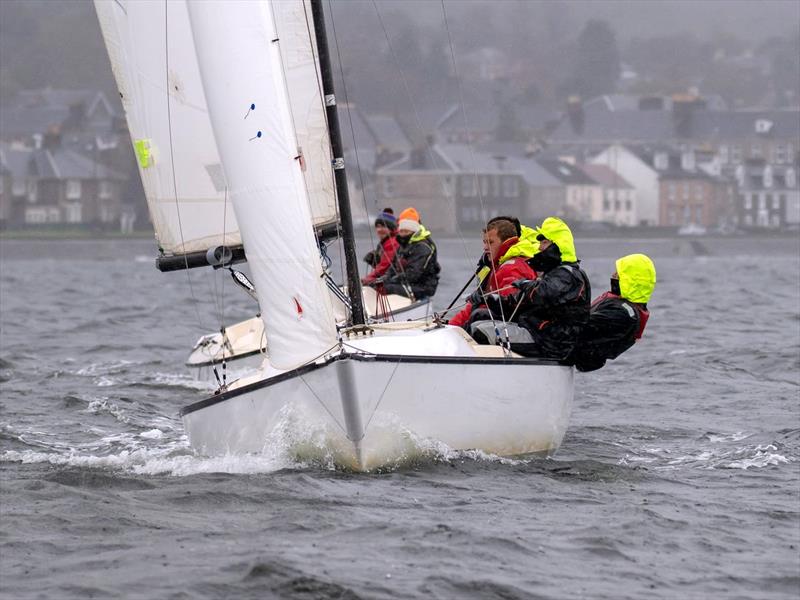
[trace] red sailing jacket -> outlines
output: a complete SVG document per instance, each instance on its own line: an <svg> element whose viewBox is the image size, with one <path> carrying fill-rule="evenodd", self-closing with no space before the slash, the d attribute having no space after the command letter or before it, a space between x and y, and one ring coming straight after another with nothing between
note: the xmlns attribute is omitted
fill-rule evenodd
<svg viewBox="0 0 800 600"><path fill-rule="evenodd" d="M380 260L377 266L364 278L363 283L368 285L384 275L391 265L396 252L400 245L395 238L394 233L392 233L383 240L379 246L381 254Z"/></svg>
<svg viewBox="0 0 800 600"><path fill-rule="evenodd" d="M512 282L519 279L535 279L538 274L529 266L525 257L516 257L500 262L508 250L520 240L516 236L502 243L497 254L502 258L494 263L492 271L484 280L481 286L485 294L497 292L503 297L518 291L511 286ZM450 320L449 324L463 327L469 320L473 307L469 301L465 307Z"/></svg>

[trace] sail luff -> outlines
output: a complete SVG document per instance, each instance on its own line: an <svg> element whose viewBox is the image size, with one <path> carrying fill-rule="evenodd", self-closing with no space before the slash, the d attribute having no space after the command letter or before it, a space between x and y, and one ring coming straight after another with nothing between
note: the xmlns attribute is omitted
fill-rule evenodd
<svg viewBox="0 0 800 600"><path fill-rule="evenodd" d="M289 369L314 359L336 345L337 339L333 309L322 275L323 270L311 223L312 218L292 124L275 25L269 5L263 1L207 2L189 3L189 17L211 121L220 152L231 199L239 222L264 321L271 362L276 368Z"/></svg>

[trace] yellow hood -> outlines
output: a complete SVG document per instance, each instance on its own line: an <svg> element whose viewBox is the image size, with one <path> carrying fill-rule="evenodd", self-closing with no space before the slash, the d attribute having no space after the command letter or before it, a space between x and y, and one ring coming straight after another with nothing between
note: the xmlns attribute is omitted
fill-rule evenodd
<svg viewBox="0 0 800 600"><path fill-rule="evenodd" d="M654 290L656 282L656 272L653 261L645 254L633 254L619 258L616 262L616 268L619 279L621 296L633 302L647 304Z"/></svg>
<svg viewBox="0 0 800 600"><path fill-rule="evenodd" d="M563 262L577 262L577 257L573 237L571 231L565 222L558 218L554 217L547 217L538 229L538 234L542 235L547 239L555 243L559 248Z"/></svg>
<svg viewBox="0 0 800 600"><path fill-rule="evenodd" d="M519 257L530 258L538 252L539 243L536 239L537 234L536 230L523 225L521 228L522 231L518 241L508 249L504 255L500 258L499 263L501 264L513 258Z"/></svg>

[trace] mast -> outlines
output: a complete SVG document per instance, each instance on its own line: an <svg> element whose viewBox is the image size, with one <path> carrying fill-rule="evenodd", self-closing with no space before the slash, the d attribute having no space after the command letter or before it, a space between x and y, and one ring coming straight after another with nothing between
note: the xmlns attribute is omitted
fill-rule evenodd
<svg viewBox="0 0 800 600"><path fill-rule="evenodd" d="M334 90L333 75L327 41L323 7L321 0L311 0L311 4L319 61L333 160L333 164L341 226L347 276L347 286L351 307L352 326L365 325L365 318L354 236L346 173L344 167L343 148Z"/></svg>

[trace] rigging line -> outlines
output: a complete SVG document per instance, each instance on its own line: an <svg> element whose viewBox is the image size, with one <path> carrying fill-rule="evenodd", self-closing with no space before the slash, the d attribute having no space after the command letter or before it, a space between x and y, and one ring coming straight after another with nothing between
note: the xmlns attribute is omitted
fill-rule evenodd
<svg viewBox="0 0 800 600"><path fill-rule="evenodd" d="M336 425L340 428L347 438L347 432L345 426L342 425L331 411L308 383L305 379L303 375L299 375L300 379L308 389L314 397L331 418Z"/></svg>
<svg viewBox="0 0 800 600"><path fill-rule="evenodd" d="M411 93L405 73L401 67L376 1L371 0L374 7L396 69L400 75L406 95L411 105L415 120L416 127L419 133L424 135L425 131L422 124L418 109ZM445 196L451 205L454 213L458 212L455 199L455 181L457 180L456 173L453 171L453 180L454 184L451 189L445 188ZM456 220L456 230L462 243L465 257L469 262L470 258L467 243L457 219ZM434 170L440 170L440 163L437 159L434 151L432 145L426 144L426 148L431 159Z"/></svg>
<svg viewBox="0 0 800 600"><path fill-rule="evenodd" d="M329 11L334 43L336 50L342 84L342 88L353 142L353 146L361 189L365 215L369 215L366 199L366 192L358 151L349 100L347 90L347 86L344 74L339 44L335 26L335 21L333 13L332 0L328 0ZM373 232L373 228L369 227L370 242L371 246L375 246Z"/></svg>
<svg viewBox="0 0 800 600"><path fill-rule="evenodd" d="M168 6L169 0L164 0L165 22L165 48L166 102L169 143L173 189L180 236L184 259L184 264L193 305L199 327L205 330L206 328L200 314L198 306L198 302L195 295L188 263L188 257L186 251L181 218L180 213L180 206L178 198L173 141L169 85L169 33Z"/></svg>
<svg viewBox="0 0 800 600"><path fill-rule="evenodd" d="M377 412L388 388L399 366L402 361L402 359L396 363L392 372L384 388L368 421L364 426L364 431L365 433L371 423Z"/></svg>
<svg viewBox="0 0 800 600"><path fill-rule="evenodd" d="M464 123L464 129L466 136L467 145L469 149L473 170L474 180L476 185L479 201L481 208L481 219L483 219L486 213L482 191L478 174L473 145L471 139L466 113L462 86L458 72L454 49L445 7L445 1L441 0L445 28L447 32L448 41L456 84L459 95L459 100L462 116Z"/></svg>

